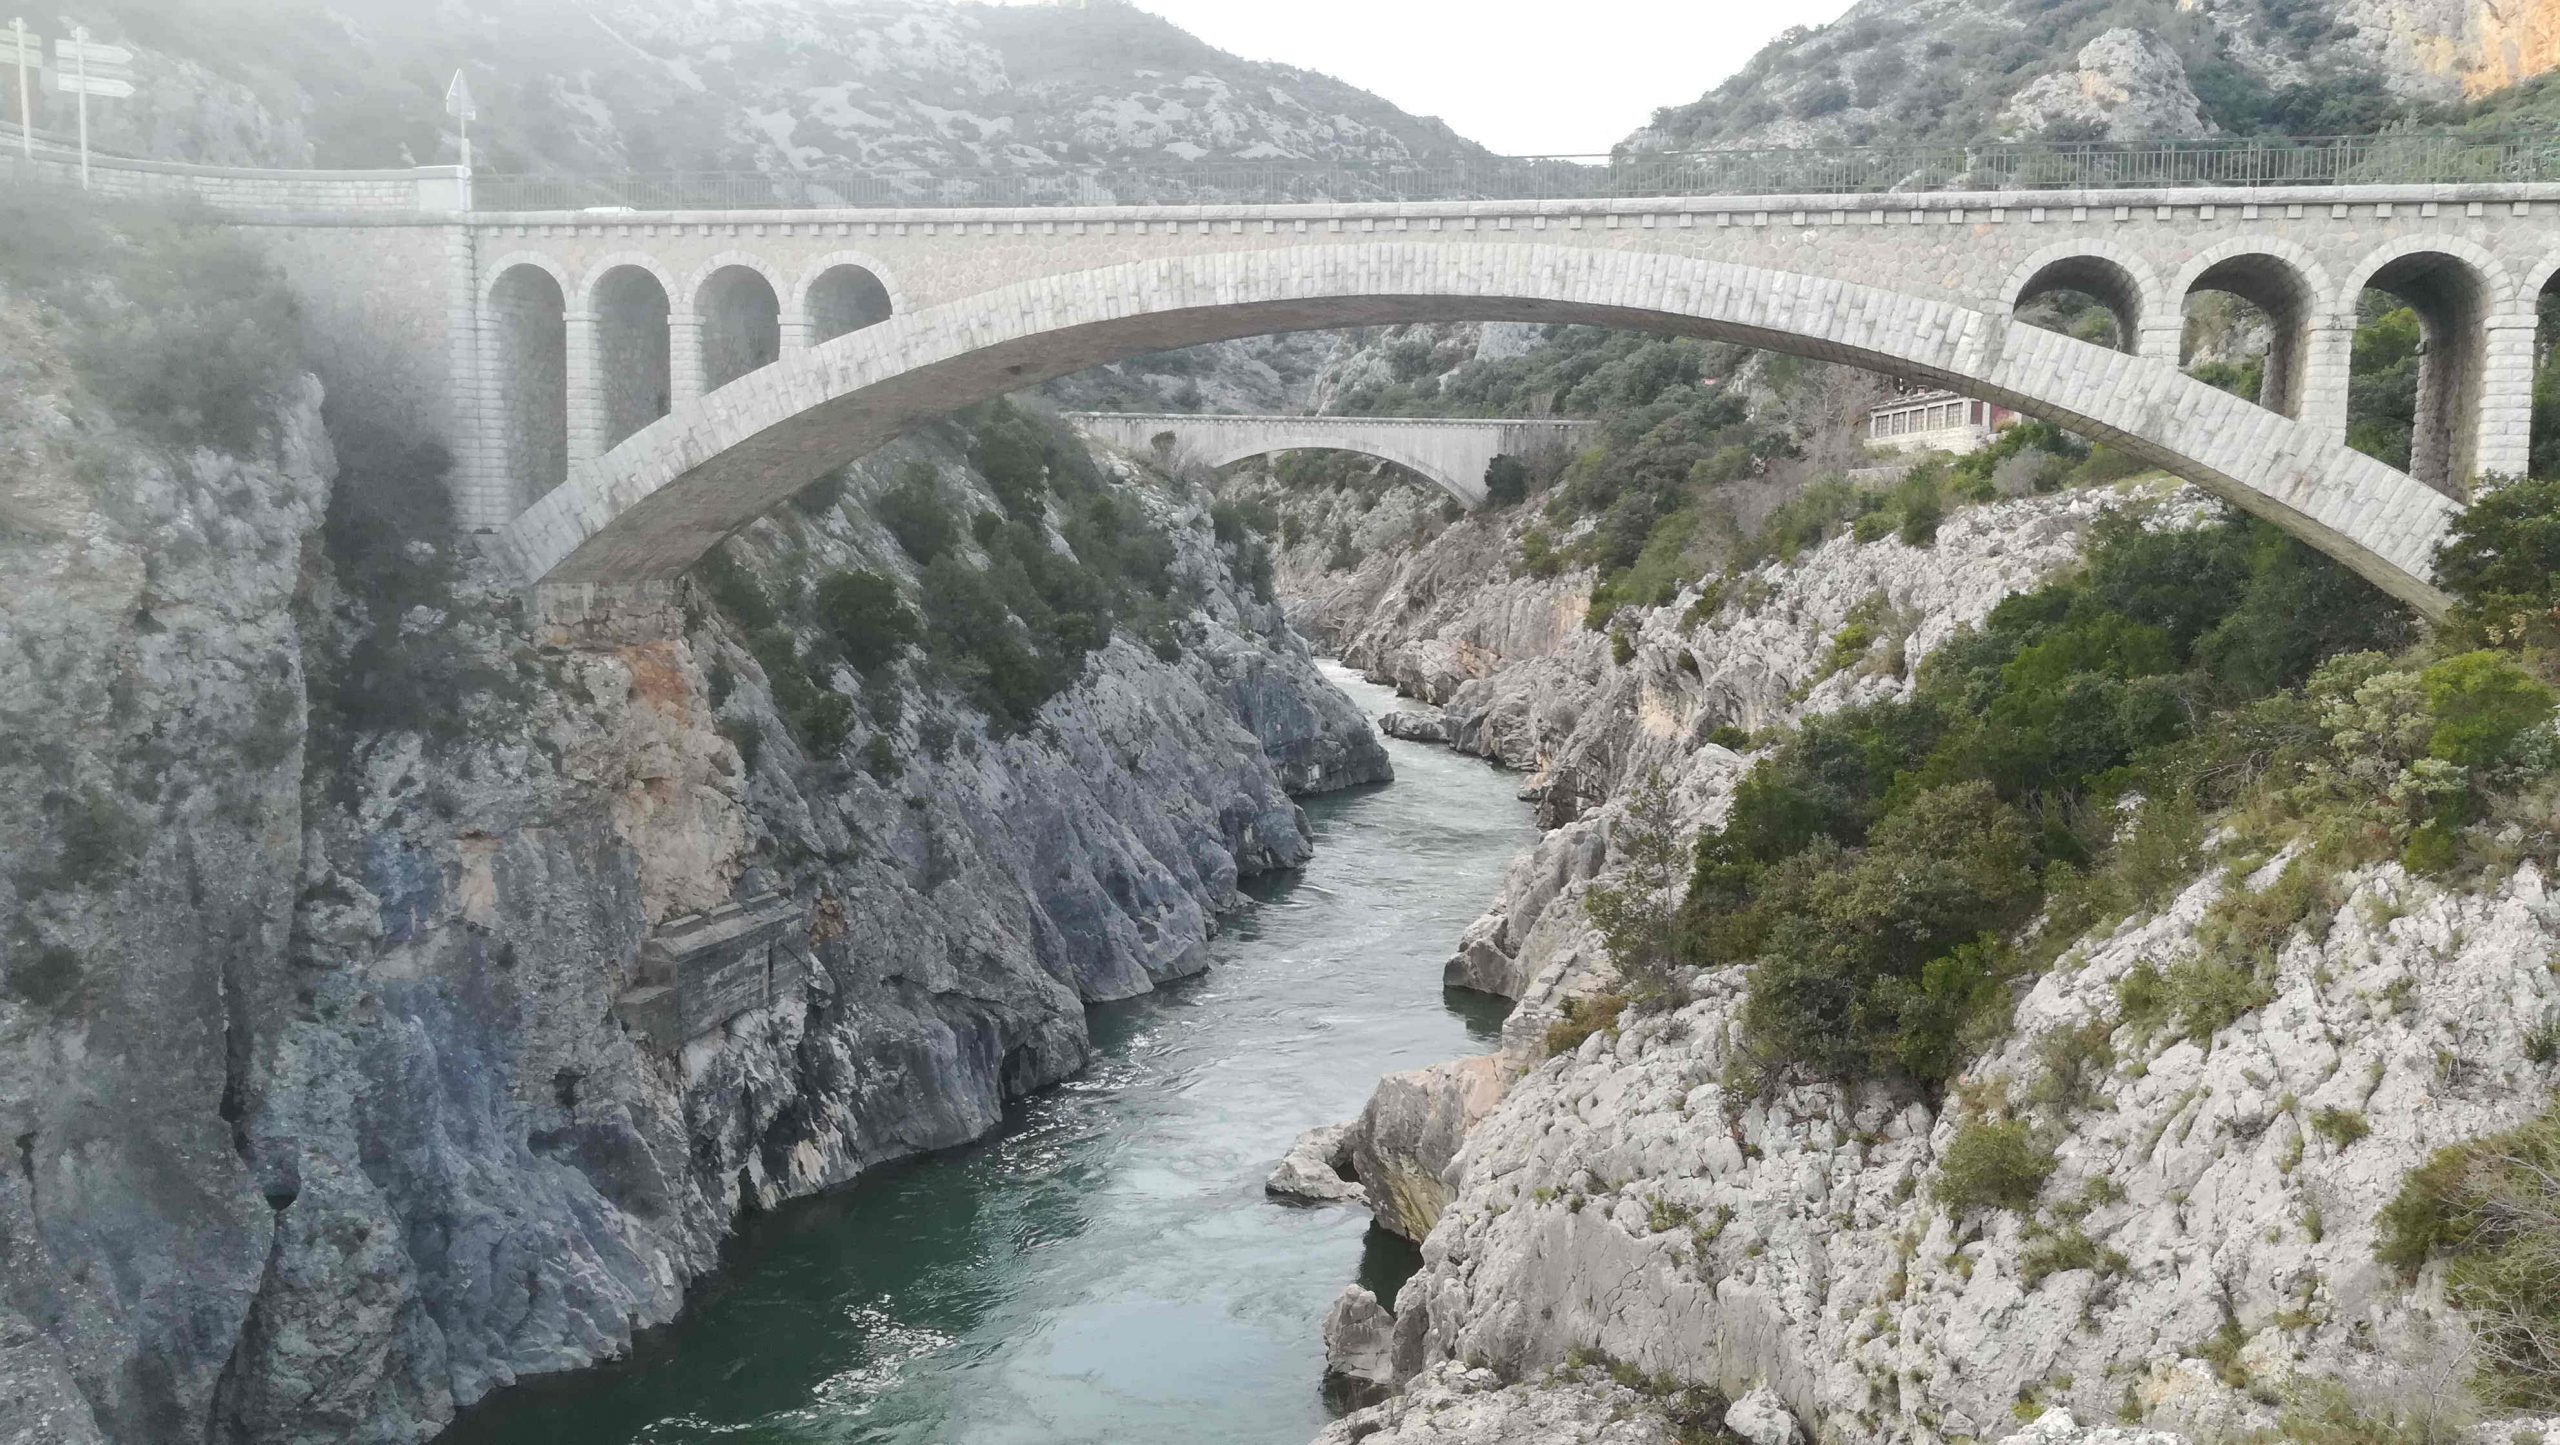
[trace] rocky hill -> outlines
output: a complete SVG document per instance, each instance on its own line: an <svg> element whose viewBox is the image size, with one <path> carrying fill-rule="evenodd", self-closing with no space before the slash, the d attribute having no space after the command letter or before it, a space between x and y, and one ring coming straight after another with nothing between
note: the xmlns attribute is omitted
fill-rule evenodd
<svg viewBox="0 0 2560 1445"><path fill-rule="evenodd" d="M2364 132L2395 121L2457 117L2476 102L2560 65L2560 8L2540 0L2495 5L2474 0L2135 0L1862 0L1832 25L1791 30L1699 100L1664 109L1626 144L1637 149L1974 141L1996 137L2098 140L2262 133L2313 135Z"/></svg>
<svg viewBox="0 0 2560 1445"><path fill-rule="evenodd" d="M448 76L462 69L480 105L474 140L484 169L584 174L841 169L865 173L1041 171L1190 160L1245 163L1403 157L1477 150L1445 128L1321 74L1224 55L1160 19L1114 0L1076 7L951 4L938 0L765 0L732 6L677 0L552 4L473 0L424 7L381 0L249 0L210 9L190 0L106 0L86 17L101 37L137 46L142 84L135 100L94 107L97 142L110 150L210 163L379 167L454 159L442 102ZM51 96L38 124L68 130L67 106Z"/></svg>

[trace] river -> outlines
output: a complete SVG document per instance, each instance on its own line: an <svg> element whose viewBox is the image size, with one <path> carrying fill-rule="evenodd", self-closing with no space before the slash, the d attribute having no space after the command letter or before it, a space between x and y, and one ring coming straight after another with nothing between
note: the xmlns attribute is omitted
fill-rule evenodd
<svg viewBox="0 0 2560 1445"><path fill-rule="evenodd" d="M644 1335L628 1360L512 1389L468 1414L439 1445L665 1445L701 1441L846 1445L1198 1445L1302 1445L1330 1418L1321 1391L1320 1319L1349 1280L1391 1287L1414 1267L1412 1248L1370 1227L1365 1210L1285 1204L1263 1195L1262 1177L1301 1129L1355 1117L1379 1075L1488 1049L1504 1012L1501 1001L1441 989L1440 970L1464 926L1494 898L1505 864L1534 838L1529 810L1502 773L1444 750L1389 740L1397 782L1307 803L1319 849L1303 872L1260 880L1213 944L1210 971L1147 997L1090 1011L1099 1057L1084 1075L1018 1106L998 1133L971 1146L880 1169L842 1190L750 1221L678 1323ZM1392 694L1328 664L1327 673L1374 715L1394 705Z"/></svg>

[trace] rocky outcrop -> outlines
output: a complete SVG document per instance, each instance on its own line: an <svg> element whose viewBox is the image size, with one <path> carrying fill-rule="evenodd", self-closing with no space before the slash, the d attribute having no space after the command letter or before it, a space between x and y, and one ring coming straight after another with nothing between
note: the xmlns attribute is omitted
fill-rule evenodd
<svg viewBox="0 0 2560 1445"><path fill-rule="evenodd" d="M1367 1386L1382 1387L1397 1383L1393 1358L1394 1317L1369 1289L1355 1284L1345 1290L1328 1312L1321 1331L1328 1371Z"/></svg>
<svg viewBox="0 0 2560 1445"><path fill-rule="evenodd" d="M1349 1135L1350 1160L1380 1226L1416 1242L1427 1236L1447 1202L1450 1188L1442 1176L1469 1132L1499 1101L1505 1081L1500 1061L1488 1055L1391 1075L1382 1080Z"/></svg>
<svg viewBox="0 0 2560 1445"><path fill-rule="evenodd" d="M1367 1203L1367 1194L1353 1170L1349 1125L1326 1125L1302 1132L1264 1181L1267 1194L1314 1203Z"/></svg>
<svg viewBox="0 0 2560 1445"><path fill-rule="evenodd" d="M1451 741L1447 724L1438 715L1412 711L1396 711L1381 717L1378 722L1379 730L1387 736L1406 741L1445 744Z"/></svg>
<svg viewBox="0 0 2560 1445"><path fill-rule="evenodd" d="M1655 1399L1598 1371L1565 1372L1532 1384L1508 1383L1490 1368L1440 1367L1411 1382L1395 1398L1337 1421L1318 1437L1315 1445L1626 1445L1676 1445L1699 1436L1681 1431Z"/></svg>
<svg viewBox="0 0 2560 1445"><path fill-rule="evenodd" d="M2008 134L2030 136L2050 134L2116 140L2148 140L2196 137L2212 132L2179 54L2153 32L2118 26L2099 35L2077 53L2075 69L2045 75L2016 94L2004 108L2001 119Z"/></svg>

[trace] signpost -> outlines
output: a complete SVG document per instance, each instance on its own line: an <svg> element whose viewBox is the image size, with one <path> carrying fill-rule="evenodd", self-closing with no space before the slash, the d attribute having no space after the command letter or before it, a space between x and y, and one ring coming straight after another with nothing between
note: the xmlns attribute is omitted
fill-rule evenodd
<svg viewBox="0 0 2560 1445"><path fill-rule="evenodd" d="M92 42L86 27L75 27L71 38L55 40L56 67L54 72L56 89L69 91L78 97L79 137L82 185L85 190L90 184L88 97L126 98L136 93L132 81L133 52L121 47ZM66 61L72 68L68 74L61 67Z"/></svg>
<svg viewBox="0 0 2560 1445"><path fill-rule="evenodd" d="M476 109L464 72L458 69L454 74L445 97L445 111L458 121L460 130L459 157L461 167L467 176L471 168L471 155L468 128L470 121L476 117Z"/></svg>
<svg viewBox="0 0 2560 1445"><path fill-rule="evenodd" d="M0 60L14 62L17 72L22 157L32 159L32 121L29 71L31 66L41 70L43 64L42 45L28 35L23 18L12 18L9 34L0 37Z"/></svg>

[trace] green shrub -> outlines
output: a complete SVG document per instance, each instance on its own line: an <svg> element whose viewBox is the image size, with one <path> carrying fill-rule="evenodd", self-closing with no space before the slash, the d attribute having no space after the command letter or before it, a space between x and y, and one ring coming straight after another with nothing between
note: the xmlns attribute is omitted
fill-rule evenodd
<svg viewBox="0 0 2560 1445"><path fill-rule="evenodd" d="M883 492L873 503L872 513L917 564L930 564L947 552L958 538L958 527L940 491L938 474L931 464L917 459L903 469L897 482Z"/></svg>
<svg viewBox="0 0 2560 1445"><path fill-rule="evenodd" d="M814 591L813 606L818 622L841 649L849 664L867 673L886 665L920 637L918 621L893 582L867 571L835 572L821 579Z"/></svg>
<svg viewBox="0 0 2560 1445"><path fill-rule="evenodd" d="M2403 1387L2395 1390L2368 1388L2351 1390L2337 1381L2321 1380L2299 1384L2291 1391L2279 1423L2281 1437L2294 1445L2461 1445L2472 1438L2476 1415L2460 1392Z"/></svg>
<svg viewBox="0 0 2560 1445"><path fill-rule="evenodd" d="M2057 1165L2053 1154L2023 1120L1997 1121L1977 1113L1964 1117L1940 1159L1934 1195L1949 1211L1960 1214L1985 1207L2028 1212Z"/></svg>
<svg viewBox="0 0 2560 1445"><path fill-rule="evenodd" d="M2338 1148L2343 1149L2369 1136L2371 1129L2364 1115L2360 1112L2333 1107L2325 1107L2315 1113L2310 1120L2311 1128Z"/></svg>
<svg viewBox="0 0 2560 1445"><path fill-rule="evenodd" d="M239 231L173 213L102 207L52 189L16 187L0 195L0 280L41 297L68 321L63 347L84 386L122 426L173 449L209 448L241 457L256 453L267 434L278 399L304 368L296 303L257 245Z"/></svg>
<svg viewBox="0 0 2560 1445"><path fill-rule="evenodd" d="M1543 1035L1542 1046L1547 1058L1574 1051L1593 1034L1604 1030L1614 1030L1630 1001L1624 994L1610 994L1571 997L1566 1001L1563 1018L1549 1026Z"/></svg>
<svg viewBox="0 0 2560 1445"><path fill-rule="evenodd" d="M2129 1260L2119 1251L2101 1246L2089 1237L2076 1222L2059 1231L2039 1234L2030 1240L2020 1255L2020 1281L2030 1291L2054 1274L2076 1270L2089 1270L2104 1278L2122 1273L2129 1268Z"/></svg>
<svg viewBox="0 0 2560 1445"><path fill-rule="evenodd" d="M2478 638L2502 645L2535 644L2547 646L2560 639L2560 476L2545 475L2526 480L2483 477L2472 501L2455 519L2435 558L2436 580L2457 599L2455 623Z"/></svg>
<svg viewBox="0 0 2560 1445"><path fill-rule="evenodd" d="M2478 1385L2492 1403L2545 1413L2560 1405L2560 1295L2550 1284L2560 1252L2560 1125L2560 1106L2517 1129L2441 1150L2408 1173L2398 1194L2378 1217L2377 1259L2412 1278L2429 1262L2444 1262L2446 1298L2469 1317L2478 1351Z"/></svg>
<svg viewBox="0 0 2560 1445"><path fill-rule="evenodd" d="M1530 482L1528 467L1517 457L1506 454L1496 456L1488 466L1483 478L1487 504L1494 507L1512 507L1526 499Z"/></svg>
<svg viewBox="0 0 2560 1445"><path fill-rule="evenodd" d="M1613 664L1623 666L1629 663L1635 658L1637 649L1632 635L1625 631L1621 630L1611 633L1611 652Z"/></svg>
<svg viewBox="0 0 2560 1445"><path fill-rule="evenodd" d="M2505 761L2518 739L2528 730L2551 721L2554 693L2506 657L2494 652L2476 651L2439 661L2421 674L2420 681L2434 725L2429 748L2430 756L2469 768L2489 767Z"/></svg>
<svg viewBox="0 0 2560 1445"><path fill-rule="evenodd" d="M1610 831L1610 849L1621 868L1586 891L1582 904L1618 976L1621 991L1632 1001L1650 1009L1686 1003L1689 970L1676 948L1684 856L1667 783L1658 769L1636 781Z"/></svg>

